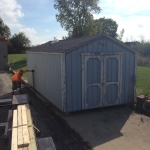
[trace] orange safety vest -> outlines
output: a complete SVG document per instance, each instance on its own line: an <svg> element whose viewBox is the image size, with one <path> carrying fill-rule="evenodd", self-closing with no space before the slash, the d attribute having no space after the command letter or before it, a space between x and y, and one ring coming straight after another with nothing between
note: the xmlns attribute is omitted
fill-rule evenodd
<svg viewBox="0 0 150 150"><path fill-rule="evenodd" d="M20 81L23 74L21 76L20 72L16 72L12 77L12 81L17 82L19 82ZM27 71L25 70L22 72L25 73Z"/></svg>

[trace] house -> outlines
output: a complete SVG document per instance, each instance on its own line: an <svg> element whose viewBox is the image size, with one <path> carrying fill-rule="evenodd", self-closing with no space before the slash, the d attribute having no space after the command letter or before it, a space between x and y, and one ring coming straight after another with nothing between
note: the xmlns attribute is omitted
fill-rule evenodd
<svg viewBox="0 0 150 150"><path fill-rule="evenodd" d="M38 46L34 48L27 52L27 65L28 69L35 69L34 77L35 85L36 90L40 93L63 112L70 112L93 108L104 107L115 105L121 105L126 104L133 103L135 95L136 67L136 51L119 41L105 34L100 34L102 35L98 35L87 37L82 37L74 39L49 42ZM29 84L33 85L32 76L31 74L28 74L28 80Z"/></svg>
<svg viewBox="0 0 150 150"><path fill-rule="evenodd" d="M0 40L0 68L1 70L6 69L7 69L8 55L7 44L7 40Z"/></svg>

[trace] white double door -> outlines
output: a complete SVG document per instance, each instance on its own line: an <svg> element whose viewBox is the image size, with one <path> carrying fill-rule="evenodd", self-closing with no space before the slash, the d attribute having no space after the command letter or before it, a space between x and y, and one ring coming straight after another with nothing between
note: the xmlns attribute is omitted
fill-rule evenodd
<svg viewBox="0 0 150 150"><path fill-rule="evenodd" d="M119 54L103 54L97 55L89 53L87 54L83 54L82 57L82 108L84 109L100 107L114 105L120 104L121 90L121 55Z"/></svg>

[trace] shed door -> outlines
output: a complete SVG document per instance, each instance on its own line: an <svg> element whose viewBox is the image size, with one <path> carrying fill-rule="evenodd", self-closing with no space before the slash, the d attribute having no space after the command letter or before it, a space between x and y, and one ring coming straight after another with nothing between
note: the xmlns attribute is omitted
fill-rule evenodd
<svg viewBox="0 0 150 150"><path fill-rule="evenodd" d="M103 106L115 105L120 103L121 86L121 56L119 55L106 55L104 58L104 91Z"/></svg>
<svg viewBox="0 0 150 150"><path fill-rule="evenodd" d="M82 61L82 109L84 109L100 107L106 106L115 105L120 103L121 87L121 55L108 54L98 55L87 53L89 54L83 54Z"/></svg>
<svg viewBox="0 0 150 150"><path fill-rule="evenodd" d="M86 110L88 108L94 108L99 107L101 106L102 98L102 82L103 62L101 58L101 56L85 56L84 59L85 60L84 63L85 70L83 72L83 79L85 84L84 85L84 96L83 94L84 98L83 107L85 106Z"/></svg>

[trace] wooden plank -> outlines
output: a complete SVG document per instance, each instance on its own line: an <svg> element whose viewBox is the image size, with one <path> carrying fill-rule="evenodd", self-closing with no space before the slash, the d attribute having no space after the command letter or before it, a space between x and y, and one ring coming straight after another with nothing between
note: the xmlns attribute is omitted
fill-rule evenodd
<svg viewBox="0 0 150 150"><path fill-rule="evenodd" d="M2 127L6 126L7 122L3 122L5 123L0 123L0 127Z"/></svg>
<svg viewBox="0 0 150 150"><path fill-rule="evenodd" d="M8 130L8 121L5 126L5 134Z"/></svg>
<svg viewBox="0 0 150 150"><path fill-rule="evenodd" d="M34 132L34 128L31 126L29 127L28 127L30 138L30 143L28 147L28 150L39 150L37 148L36 137ZM27 112L27 123L30 125L34 124L32 122L31 112L30 111L29 104L25 104Z"/></svg>
<svg viewBox="0 0 150 150"><path fill-rule="evenodd" d="M0 103L8 103L12 102L12 99L0 99Z"/></svg>
<svg viewBox="0 0 150 150"><path fill-rule="evenodd" d="M24 148L20 147L22 148L18 148L18 150L24 150Z"/></svg>
<svg viewBox="0 0 150 150"><path fill-rule="evenodd" d="M17 107L18 115L18 126L19 126L21 127L18 127L18 147L22 147L23 145L23 127L21 126L19 125L22 125L22 105L20 105Z"/></svg>
<svg viewBox="0 0 150 150"><path fill-rule="evenodd" d="M8 112L7 122L8 120L8 122L12 122L12 116L13 110L11 108Z"/></svg>
<svg viewBox="0 0 150 150"><path fill-rule="evenodd" d="M12 131L12 137L11 150L18 150L17 139L17 128L13 128ZM12 127L16 127L17 125L17 110L14 110L13 113L13 123Z"/></svg>
<svg viewBox="0 0 150 150"><path fill-rule="evenodd" d="M27 125L22 127L23 131L22 129L23 139L23 145L24 147L29 145L30 141L29 140L29 135L27 121L27 114L25 105L22 105L22 124L25 125Z"/></svg>
<svg viewBox="0 0 150 150"><path fill-rule="evenodd" d="M27 114L25 105L22 105L22 123L23 125L27 124Z"/></svg>

